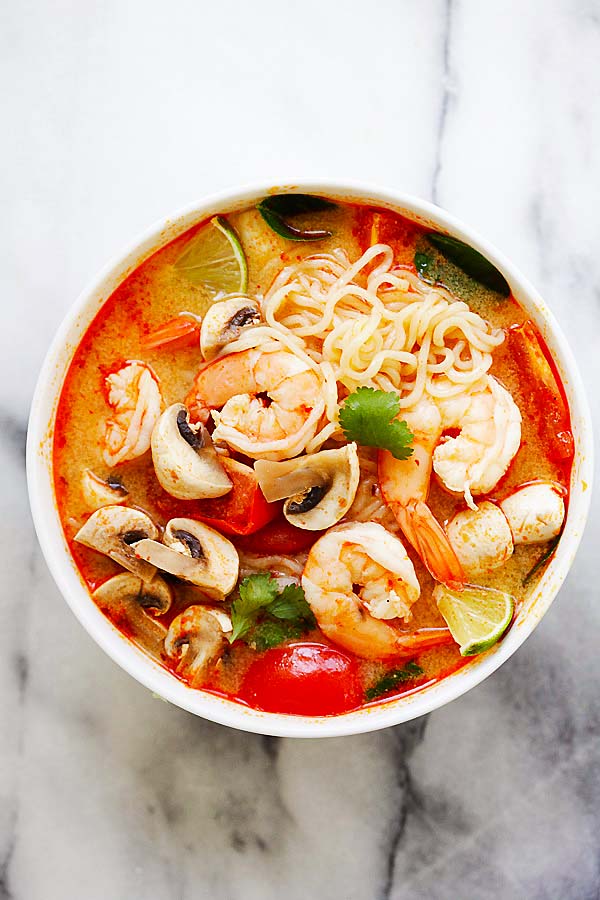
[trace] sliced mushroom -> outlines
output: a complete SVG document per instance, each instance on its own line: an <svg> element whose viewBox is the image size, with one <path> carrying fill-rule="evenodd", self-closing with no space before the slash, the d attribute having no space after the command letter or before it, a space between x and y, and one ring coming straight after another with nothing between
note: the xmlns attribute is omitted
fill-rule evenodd
<svg viewBox="0 0 600 900"><path fill-rule="evenodd" d="M211 607L195 605L188 608L173 620L169 628L164 644L165 651L169 657L176 659L176 671L191 687L201 687L206 681L207 675L222 656L228 642L226 634L232 631L232 623L228 615L220 610Z"/></svg>
<svg viewBox="0 0 600 900"><path fill-rule="evenodd" d="M116 477L109 476L107 480L102 479L89 469L85 469L82 476L81 489L86 509L92 512L109 505L117 505L125 502L128 496L128 491Z"/></svg>
<svg viewBox="0 0 600 900"><path fill-rule="evenodd" d="M167 628L152 617L162 615L168 611L172 603L172 590L162 578L157 577L149 584L133 574L122 573L111 578L94 591L92 596L99 607L123 630L146 649L155 655L160 655L167 633Z"/></svg>
<svg viewBox="0 0 600 900"><path fill-rule="evenodd" d="M158 530L152 521L145 513L129 507L112 505L104 507L94 512L75 536L75 540L84 545L108 556L116 562L146 582L152 580L156 572L156 568L138 558L132 545L145 538L155 540L158 536Z"/></svg>
<svg viewBox="0 0 600 900"><path fill-rule="evenodd" d="M484 501L474 510L469 509L459 512L451 519L446 528L448 538L467 576L473 576L484 574L505 564L512 555L514 549L512 536L506 516L498 506L489 501Z"/></svg>
<svg viewBox="0 0 600 900"><path fill-rule="evenodd" d="M239 558L235 546L217 531L202 523L192 519L182 518L174 518L166 526L162 544L155 540L142 540L135 544L135 554L141 559L164 571L172 574L201 588L206 595L215 600L223 600L233 589L237 581L239 569Z"/></svg>
<svg viewBox="0 0 600 900"><path fill-rule="evenodd" d="M181 499L195 499L212 498L222 496L231 490L232 483L222 467L208 431L202 424L190 425L188 409L182 404L177 403L172 405L162 414L153 431L151 443L153 463L156 475L163 488L174 497Z"/></svg>
<svg viewBox="0 0 600 900"><path fill-rule="evenodd" d="M352 443L339 449L322 451L287 461L275 462L256 460L255 471L262 491L269 502L286 498L283 509L286 519L296 527L308 530L323 530L337 523L345 514L353 503L359 482L360 470L356 444Z"/></svg>
<svg viewBox="0 0 600 900"><path fill-rule="evenodd" d="M551 482L539 481L520 487L498 504L508 520L515 544L545 542L557 536L561 530L565 513L565 509L562 486Z"/></svg>
<svg viewBox="0 0 600 900"><path fill-rule="evenodd" d="M246 297L239 296L212 304L207 311L202 321L200 337L200 345L202 354L206 362L216 357L227 344L237 339L245 328L256 325L260 322L260 311L257 302Z"/></svg>

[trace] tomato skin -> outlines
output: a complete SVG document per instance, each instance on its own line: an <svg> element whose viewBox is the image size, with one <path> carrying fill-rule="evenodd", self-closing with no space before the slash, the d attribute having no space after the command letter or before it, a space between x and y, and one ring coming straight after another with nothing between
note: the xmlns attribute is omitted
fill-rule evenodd
<svg viewBox="0 0 600 900"><path fill-rule="evenodd" d="M232 458L222 457L221 462L232 482L232 490L224 496L212 499L183 501L178 501L168 495L156 505L171 517L187 517L201 521L221 532L230 535L248 535L258 531L280 514L281 502L268 503L264 497L253 469Z"/></svg>
<svg viewBox="0 0 600 900"><path fill-rule="evenodd" d="M395 212L372 207L358 206L356 213L355 225L353 232L358 241L362 253L374 244L379 243L389 244L392 248L396 264L412 265L413 261L415 240L422 234L426 232L425 228L415 223L410 222Z"/></svg>
<svg viewBox="0 0 600 900"><path fill-rule="evenodd" d="M235 543L241 550L267 556L277 554L289 554L299 552L310 548L324 532L320 531L311 531L295 527L286 520L285 516L281 515L260 529L247 536L242 537Z"/></svg>
<svg viewBox="0 0 600 900"><path fill-rule="evenodd" d="M264 711L297 715L322 716L339 714L354 709L360 705L363 699L356 660L329 645L313 642L298 642L270 650L252 664L246 676L239 696L253 707Z"/></svg>
<svg viewBox="0 0 600 900"><path fill-rule="evenodd" d="M562 383L546 344L536 330L532 322L528 320L520 325L511 327L509 331L509 339L511 350L519 368L522 378L527 379L531 397L533 401L531 412L537 423L537 429L540 436L544 441L548 458L558 464L570 462L574 454L574 442L571 426L569 408Z"/></svg>

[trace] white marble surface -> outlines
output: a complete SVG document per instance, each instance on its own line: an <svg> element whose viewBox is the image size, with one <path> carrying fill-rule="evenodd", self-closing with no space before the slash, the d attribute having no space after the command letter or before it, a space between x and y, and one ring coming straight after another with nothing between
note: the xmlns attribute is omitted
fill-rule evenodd
<svg viewBox="0 0 600 900"><path fill-rule="evenodd" d="M345 900L514 900L587 900L600 894L599 528L596 510L567 584L537 632L504 668L467 696L426 718L381 733L340 740L301 742L234 733L158 702L103 655L67 610L41 560L27 509L23 451L29 401L45 348L63 314L91 274L152 220L214 189L254 179L293 179L294 175L365 178L430 197L482 230L540 286L574 346L597 415L600 395L600 4L597 0L403 0L216 3L199 2L20 0L2 11L1 278L0 443L2 585L0 607L0 900L272 900L323 897Z"/></svg>

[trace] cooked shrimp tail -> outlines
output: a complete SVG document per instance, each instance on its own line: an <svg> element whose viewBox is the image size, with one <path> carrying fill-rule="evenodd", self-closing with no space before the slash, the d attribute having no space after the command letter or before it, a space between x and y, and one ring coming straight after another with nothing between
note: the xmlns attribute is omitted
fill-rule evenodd
<svg viewBox="0 0 600 900"><path fill-rule="evenodd" d="M159 326L141 339L141 344L144 349L149 350L156 349L176 343L180 345L192 345L199 342L201 324L200 320L190 314L183 314L173 318Z"/></svg>
<svg viewBox="0 0 600 900"><path fill-rule="evenodd" d="M431 511L427 503L431 477L434 451L442 432L442 417L434 401L424 400L404 415L413 434L413 454L406 460L395 459L388 451L380 451L378 458L378 476L383 498L393 513L405 536L417 552L430 573L437 581L454 586L463 584L466 580L461 566L444 530Z"/></svg>
<svg viewBox="0 0 600 900"><path fill-rule="evenodd" d="M405 654L409 655L439 646L455 642L448 628L422 628L410 633L398 633L396 640L396 655L401 656Z"/></svg>
<svg viewBox="0 0 600 900"><path fill-rule="evenodd" d="M466 579L461 565L451 545L445 532L433 515L428 505L421 500L406 506L392 503L390 506L405 536L417 552L433 578L442 583L452 587L458 587L465 583Z"/></svg>

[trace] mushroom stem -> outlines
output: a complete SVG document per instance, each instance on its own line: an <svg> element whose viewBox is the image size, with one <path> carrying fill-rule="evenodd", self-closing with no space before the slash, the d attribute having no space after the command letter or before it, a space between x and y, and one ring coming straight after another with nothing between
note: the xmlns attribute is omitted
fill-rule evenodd
<svg viewBox="0 0 600 900"><path fill-rule="evenodd" d="M195 605L190 607L174 619L169 628L164 644L167 655L176 661L176 671L192 687L198 688L204 685L210 672L221 658L228 644L226 634L232 630L231 619L220 610L206 606Z"/></svg>
<svg viewBox="0 0 600 900"><path fill-rule="evenodd" d="M143 539L154 539L158 537L158 530L150 518L143 512L128 507L112 505L103 507L92 514L75 536L76 541L111 558L120 565L145 581L152 581L157 568L138 558L133 547L134 543Z"/></svg>

